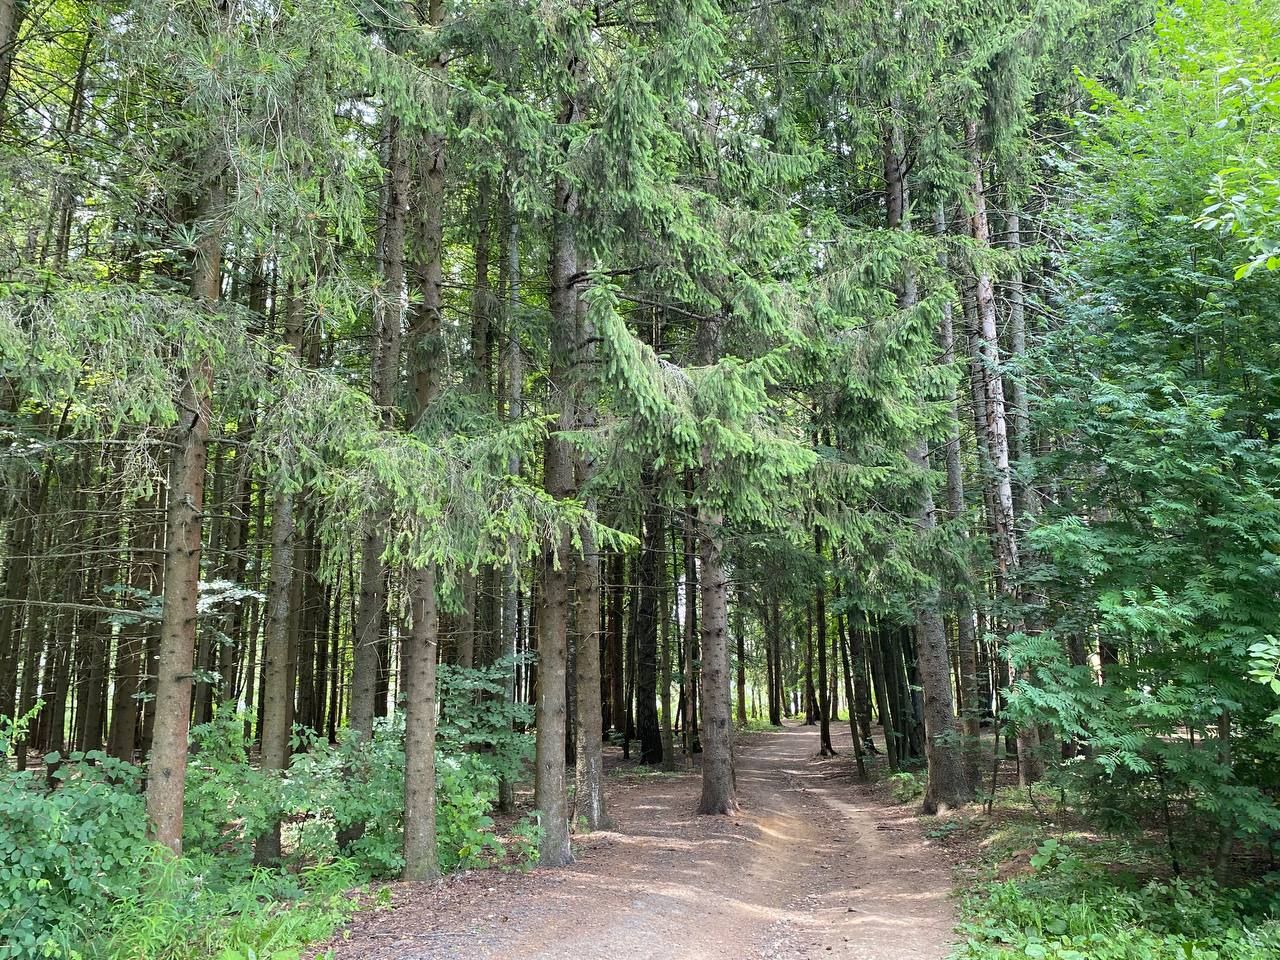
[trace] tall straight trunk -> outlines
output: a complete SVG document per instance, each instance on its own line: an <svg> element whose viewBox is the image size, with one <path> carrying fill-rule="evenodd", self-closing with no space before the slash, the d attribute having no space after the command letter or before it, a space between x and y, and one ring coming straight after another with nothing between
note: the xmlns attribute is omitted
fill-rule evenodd
<svg viewBox="0 0 1280 960"><path fill-rule="evenodd" d="M659 765L663 759L661 736L657 711L658 657L658 614L659 560L665 540L665 525L663 513L656 497L656 482L652 472L645 469L641 479L645 508L642 520L642 547L637 566L637 582L639 602L636 612L636 735L639 742L641 762L648 765Z"/></svg>
<svg viewBox="0 0 1280 960"><path fill-rule="evenodd" d="M582 531L582 552L577 561L576 592L576 653L575 660L577 689L576 730L576 782L574 822L583 822L589 831L605 829L611 824L605 806L602 746L602 720L600 658L600 558L591 529ZM594 511L594 504L589 502L588 509Z"/></svg>
<svg viewBox="0 0 1280 960"><path fill-rule="evenodd" d="M625 562L622 553L613 553L608 564L609 571L606 649L606 670L609 688L609 717L611 729L620 733L626 731L625 687L624 680L623 618Z"/></svg>
<svg viewBox="0 0 1280 960"><path fill-rule="evenodd" d="M927 767L927 786L923 806L925 812L931 814L967 802L976 783L967 777L953 701L948 645L938 587L929 587L923 597L915 628L917 664L924 693L924 742ZM933 498L926 485L922 498L920 524L927 533L936 527ZM926 448L922 445L912 453L912 462L923 471L928 469Z"/></svg>
<svg viewBox="0 0 1280 960"><path fill-rule="evenodd" d="M773 621L770 615L771 598L767 596L762 604L761 624L763 636L765 668L765 679L767 706L767 714L770 724L776 726L780 724L780 705L776 689L776 674L774 664L774 632Z"/></svg>
<svg viewBox="0 0 1280 960"><path fill-rule="evenodd" d="M835 752L831 739L831 718L832 710L828 677L826 603L826 574L823 568L819 573L815 594L815 619L818 668L818 682L820 737L820 755L825 756L834 756ZM821 528L815 527L814 538L815 552L821 566L824 562L825 548Z"/></svg>
<svg viewBox="0 0 1280 960"><path fill-rule="evenodd" d="M702 789L698 810L700 814L727 815L738 809L734 768L728 643L727 576L723 563L723 511L709 494L697 500L696 529L699 549L701 614L700 633L702 695L702 719L700 734L703 750ZM708 366L718 361L720 349L720 318L704 319L699 330L700 363ZM703 479L718 467L710 443L704 440L700 452Z"/></svg>
<svg viewBox="0 0 1280 960"><path fill-rule="evenodd" d="M288 760L288 695L289 624L292 596L296 529L293 495L281 490L274 500L271 515L271 559L266 621L262 653L262 687L261 766L264 771L284 771ZM278 862L280 855L280 823L275 820L255 841L254 862L261 865Z"/></svg>
<svg viewBox="0 0 1280 960"><path fill-rule="evenodd" d="M541 822L540 863L547 866L563 866L572 861L565 780L566 706L565 686L568 649L569 570L572 546L567 532L546 542L542 560L542 593L539 614L539 670L536 724L535 804ZM550 348L549 382L552 395L559 398L556 431L546 439L544 454L544 489L553 499L564 500L574 493L573 457L564 433L575 428L571 378L578 312L575 278L579 264L573 227L578 207L577 193L568 180L560 176L555 183L554 209L549 266ZM560 117L567 125L578 119L577 101L570 97Z"/></svg>
<svg viewBox="0 0 1280 960"><path fill-rule="evenodd" d="M405 701L405 758L404 859L403 880L433 879L440 873L436 835L436 779L434 763L437 726L437 671L440 633L436 592L438 571L430 565L411 565L407 575L411 625L402 647ZM425 137L425 158L415 192L415 259L409 280L419 301L410 326L411 424L418 423L441 389L444 352L439 337L443 291L443 219L446 137L437 131ZM438 30L444 19L444 0L429 0L425 11L427 26ZM430 71L442 80L447 68L438 57L429 64ZM402 179L407 193L409 186L408 157Z"/></svg>
<svg viewBox="0 0 1280 960"><path fill-rule="evenodd" d="M294 681L292 685L294 708L293 722L312 731L318 727L316 696L317 637L325 601L323 589L317 579L318 548L315 539L317 517L313 508L301 509L303 530L297 552L298 560L295 578L293 603L296 608L295 652L292 657Z"/></svg>
<svg viewBox="0 0 1280 960"><path fill-rule="evenodd" d="M685 756L690 758L701 749L698 733L699 697L699 663L700 659L698 621L698 573L696 562L698 544L695 520L696 512L693 505L693 473L686 473L686 504L684 528L684 543L685 638L683 715L684 719L683 735Z"/></svg>
<svg viewBox="0 0 1280 960"><path fill-rule="evenodd" d="M133 759L138 729L139 702L137 696L141 689L145 666L143 657L149 625L145 620L125 624L118 633L111 714L107 750L111 756L128 762ZM128 522L129 550L129 584L132 589L151 594L158 588L157 555L160 549L156 516L161 510L162 494L157 489L156 498L136 506Z"/></svg>
<svg viewBox="0 0 1280 960"><path fill-rule="evenodd" d="M575 821L584 822L588 830L604 829L610 825L604 798L603 727L601 692L601 612L600 555L593 532L589 526L580 531L581 551L576 561L574 673L575 677L574 742L575 750ZM577 355L573 380L574 417L577 428L589 432L596 428L594 405L596 398L595 381L594 332L583 298L575 297ZM578 453L575 466L576 489L589 489L597 465L589 449ZM588 496L585 504L589 517L596 514L597 504L594 496Z"/></svg>
<svg viewBox="0 0 1280 960"><path fill-rule="evenodd" d="M992 278L980 269L975 279L975 298L977 318L978 372L983 382L986 420L984 430L992 471L991 483L994 509L996 558L1005 600L1010 605L1010 626L1016 631L1020 626L1017 612L1019 562L1015 507L1013 496L1005 399L1001 372L996 305ZM991 246L977 122L969 119L965 130L972 177L972 212L970 220L971 236L979 249ZM1020 779L1024 783L1035 782L1041 775L1039 732L1034 724L1025 724L1017 731Z"/></svg>
<svg viewBox="0 0 1280 960"><path fill-rule="evenodd" d="M244 734L247 741L253 734L258 702L257 697L258 686L256 680L259 673L259 645L262 629L261 605L252 597L248 604L248 620L246 645L244 691ZM262 569L264 565L264 533L266 526L266 485L258 485L256 492L256 501L254 509L255 542L253 567L255 571L254 586L259 589L264 587Z"/></svg>
<svg viewBox="0 0 1280 960"><path fill-rule="evenodd" d="M519 308L520 276L519 222L509 198L506 203L507 228L504 243L503 270L505 274L506 308L505 312L504 363L506 417L509 422L519 421L523 411L523 360L516 315ZM518 703L520 694L519 675L516 661L519 644L520 614L519 582L517 560L511 559L503 571L502 643L504 656L512 662L508 690L509 703ZM515 808L514 786L504 777L499 783L499 810L511 813ZM522 467L519 452L512 452L506 470L511 477L520 477Z"/></svg>
<svg viewBox="0 0 1280 960"><path fill-rule="evenodd" d="M779 600L775 591L770 591L768 602L769 616L769 633L767 641L767 653L772 659L772 685L770 690L769 711L770 723L774 726L781 726L784 712L784 691Z"/></svg>
<svg viewBox="0 0 1280 960"><path fill-rule="evenodd" d="M839 648L846 698L850 705L849 714L849 723L855 758L856 768L860 779L865 779L866 773L862 733L859 729L857 712L853 709L854 697L853 676L843 618L838 621L837 642Z"/></svg>
<svg viewBox="0 0 1280 960"><path fill-rule="evenodd" d="M865 633L860 630L849 629L848 643L852 669L853 697L851 712L857 714L859 737L865 743L871 736L871 722L872 718L871 697L868 680L869 672Z"/></svg>
<svg viewBox="0 0 1280 960"><path fill-rule="evenodd" d="M737 720L740 726L746 727L748 720L746 684L746 652L744 624L740 606L735 609L734 631L736 643L736 700Z"/></svg>
<svg viewBox="0 0 1280 960"><path fill-rule="evenodd" d="M179 419L171 434L163 582L163 609L158 645L154 724L146 792L146 807L152 838L178 856L182 851L183 806L198 608L205 473L213 381L213 368L207 357L183 358L187 375L178 399ZM203 232L195 246L189 293L196 302L210 306L219 300L221 279L222 230L220 216L223 199L218 170L203 170L211 180L197 208L195 222Z"/></svg>
<svg viewBox="0 0 1280 960"><path fill-rule="evenodd" d="M472 220L475 232L474 255L474 281L472 291L470 343L472 370L472 389L479 394L489 394L490 362L491 318L493 310L490 276L490 227L492 186L488 174L482 174L479 178Z"/></svg>
<svg viewBox="0 0 1280 960"><path fill-rule="evenodd" d="M663 770L675 770L671 690L672 672L671 627L672 613L667 592L669 569L664 553L658 580L659 635L659 711Z"/></svg>
<svg viewBox="0 0 1280 960"><path fill-rule="evenodd" d="M874 692L885 742L887 761L891 772L897 772L900 768L899 755L899 740L895 724L894 709L889 691L890 682L886 675L886 652L881 642L882 634L880 628L870 629L868 624L867 640L870 653L871 669Z"/></svg>
<svg viewBox="0 0 1280 960"><path fill-rule="evenodd" d="M1025 296L1025 286L1021 265L1016 259L1022 248L1021 216L1016 208L1008 213L1006 244L1016 260L1005 285L1008 299L1008 334L1010 354L1014 369L1006 372L1010 405L1010 455L1017 474L1014 482L1017 514L1025 523L1035 512L1034 489L1030 481L1031 457L1031 442L1028 398L1022 366L1027 348Z"/></svg>
<svg viewBox="0 0 1280 960"><path fill-rule="evenodd" d="M966 780L975 789L981 778L980 708L978 687L976 638L972 606L967 589L962 585L952 591L952 601L957 627L957 653L960 699L960 728L963 739L962 750ZM960 423L961 414L955 386L949 386L947 400L951 409L945 451L946 485L948 512L953 522L959 522L963 537L968 538L968 524L963 522L966 510L961 454ZM952 304L949 300L943 306L938 334L943 366L952 366L956 361L957 353ZM935 209L934 220L935 234L942 237L946 232L946 218L941 203ZM939 266L945 270L948 266L947 254L942 251L939 255Z"/></svg>
<svg viewBox="0 0 1280 960"><path fill-rule="evenodd" d="M805 711L805 725L815 725L818 721L817 699L813 673L814 661L812 635L812 605L806 603L804 655L804 689Z"/></svg>
<svg viewBox="0 0 1280 960"><path fill-rule="evenodd" d="M395 427L396 388L400 369L402 332L405 309L403 288L405 279L404 252L407 229L409 174L408 135L399 118L393 115L386 120L386 143L387 173L383 190L383 214L378 246L381 280L374 307L375 335L371 368L371 398L379 410L382 428L389 431ZM385 699L379 708L385 652L390 639L382 628L387 604L388 571L382 557L387 547L380 523L370 523L363 536L360 581L350 702L350 729L365 740L371 737L375 717L385 712Z"/></svg>
<svg viewBox="0 0 1280 960"><path fill-rule="evenodd" d="M436 835L436 792L434 758L435 751L438 643L439 634L434 566L414 567L409 576L411 629L404 648L405 670L405 828L403 852L405 863L402 878L408 880L427 880L439 875Z"/></svg>
<svg viewBox="0 0 1280 960"><path fill-rule="evenodd" d="M283 772L288 767L292 694L290 678L291 627L295 612L295 567L297 524L294 493L286 480L277 485L271 511L271 555L265 629L262 651L262 724L260 728L260 767L265 772ZM302 361L302 327L301 306L291 287L285 309L284 344L293 360ZM255 839L254 862L260 865L277 863L281 854L280 822L275 820Z"/></svg>
<svg viewBox="0 0 1280 960"><path fill-rule="evenodd" d="M928 814L963 802L969 797L954 711L948 643L941 607L941 592L935 584L923 590L918 604L915 637L916 659L923 690L924 747L927 765L927 784L923 807ZM889 229L910 230L906 160L900 128L893 124L887 133L885 145L886 202ZM932 491L926 478L919 497L917 524L926 538L937 526ZM903 271L898 292L899 305L904 311L916 307L917 293L913 267L907 266ZM928 477L928 444L923 439L907 453L911 463Z"/></svg>

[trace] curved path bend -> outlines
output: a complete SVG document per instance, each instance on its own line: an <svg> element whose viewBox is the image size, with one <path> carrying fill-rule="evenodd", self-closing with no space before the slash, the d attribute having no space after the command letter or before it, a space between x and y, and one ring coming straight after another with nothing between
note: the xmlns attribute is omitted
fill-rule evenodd
<svg viewBox="0 0 1280 960"><path fill-rule="evenodd" d="M740 815L724 819L693 815L700 784L696 773L642 774L629 769L610 777L607 795L615 830L575 838L576 863L563 870L538 869L526 874L475 871L432 885L394 884L391 909L366 910L325 947L336 960L800 960L824 957L851 960L942 960L948 955L953 923L949 867L926 841L908 809L885 805L851 777L851 744L847 728L836 735L837 758L818 759L816 727L789 726L780 731L744 735L737 744Z"/></svg>

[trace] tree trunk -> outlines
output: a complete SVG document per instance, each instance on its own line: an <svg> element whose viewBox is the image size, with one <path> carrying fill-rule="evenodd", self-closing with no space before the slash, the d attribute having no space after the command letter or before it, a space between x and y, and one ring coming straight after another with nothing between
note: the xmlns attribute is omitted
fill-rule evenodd
<svg viewBox="0 0 1280 960"><path fill-rule="evenodd" d="M684 528L685 545L684 555L685 645L683 699L683 741L685 756L690 759L701 749L698 734L699 644L698 617L698 571L696 565L697 546L698 542L695 521L696 512L693 499L693 481L691 472L686 474L686 506Z"/></svg>
<svg viewBox="0 0 1280 960"><path fill-rule="evenodd" d="M576 595L576 681L577 685L575 822L584 822L588 831L606 829L611 825L605 807L602 747L602 720L600 660L600 556L591 530L584 530L581 535L582 553L577 562ZM588 503L588 509L594 512L594 503Z"/></svg>
<svg viewBox="0 0 1280 960"><path fill-rule="evenodd" d="M155 716L146 792L146 806L152 838L178 856L182 849L183 812L194 651L197 626L204 485L213 374L208 358L185 358L188 374L178 400L179 420L173 432L169 467L164 569L163 610L158 646ZM204 230L195 247L189 294L199 303L212 305L220 298L222 231L219 215L222 204L222 188L215 180L197 207L196 223Z"/></svg>
<svg viewBox="0 0 1280 960"><path fill-rule="evenodd" d="M637 567L637 574L639 602L636 613L636 655L635 706L636 736L639 741L640 761L647 765L658 765L664 759L657 711L658 655L658 561L665 539L665 528L663 514L656 497L656 481L651 471L645 470L641 479L645 508L642 520L642 548Z"/></svg>
<svg viewBox="0 0 1280 960"><path fill-rule="evenodd" d="M854 698L853 676L847 642L844 634L843 619L839 624L837 640L840 650L846 699L850 705L849 714L849 724L859 779L865 779L866 773L862 735L858 725L858 716L853 708Z"/></svg>
<svg viewBox="0 0 1280 960"><path fill-rule="evenodd" d="M536 747L535 802L541 823L540 863L545 866L563 866L572 861L565 781L566 704L565 687L568 646L568 580L571 557L568 533L546 543L542 564L543 583L539 615L538 695L536 705ZM555 187L554 217L549 268L549 290L551 351L549 378L552 395L561 397L555 432L546 439L544 454L544 490L558 501L574 495L573 458L564 432L574 429L574 406L570 381L577 323L577 295L575 283L578 261L573 226L578 204L575 190L567 180L558 177ZM577 103L570 98L561 117L568 124L577 118Z"/></svg>
<svg viewBox="0 0 1280 960"><path fill-rule="evenodd" d="M4 124L7 118L7 99L11 81L12 69L17 47L17 42L22 23L25 17L27 4L26 0L0 0L0 127Z"/></svg>
<svg viewBox="0 0 1280 960"><path fill-rule="evenodd" d="M436 725L436 683L438 647L438 623L434 569L428 566L411 569L409 579L411 626L404 652L405 674L405 826L403 850L405 864L401 875L403 880L429 880L439 875L436 835L436 790L434 760Z"/></svg>
<svg viewBox="0 0 1280 960"><path fill-rule="evenodd" d="M734 813L738 809L734 768L729 659L727 636L727 575L723 565L723 511L707 493L697 501L697 536L700 560L702 713L701 736L703 751L702 791L698 810L700 814L725 815ZM719 359L720 318L703 320L699 333L701 362L707 366ZM709 474L718 468L710 442L703 440L700 453L704 484Z"/></svg>
<svg viewBox="0 0 1280 960"><path fill-rule="evenodd" d="M819 573L815 594L815 612L816 642L818 658L818 682L820 737L820 755L825 757L836 755L831 739L831 703L829 693L827 647L826 598L826 572L823 568ZM824 554L825 550L821 528L815 527L814 538L815 549L820 565L824 563Z"/></svg>
<svg viewBox="0 0 1280 960"><path fill-rule="evenodd" d="M1018 586L1019 558L1010 462L1010 451L1006 420L1006 408L1000 364L996 303L991 276L981 269L975 279L978 357L974 358L984 387L985 415L984 431L992 469L992 496L994 508L996 560L1005 599L1015 612L1019 601ZM970 222L972 239L980 249L989 247L990 241L977 122L972 120L966 122L966 140L972 174L972 212ZM1018 730L1018 744L1020 780L1026 783L1037 781L1042 773L1039 753L1039 732L1033 724L1027 724ZM1011 612L1013 631L1019 629L1016 613Z"/></svg>
<svg viewBox="0 0 1280 960"><path fill-rule="evenodd" d="M508 223L505 239L503 269L506 274L506 297L504 355L506 417L509 422L519 421L523 411L523 366L519 330L515 321L519 306L520 276L519 227L514 209L508 200L506 204ZM508 691L510 703L518 703L520 694L519 674L516 661L519 644L520 614L518 565L513 558L503 570L502 638L504 656L511 660L511 670ZM499 783L499 809L506 814L515 811L514 785L504 777ZM508 459L507 472L511 477L520 477L522 467L520 455L517 451Z"/></svg>
<svg viewBox="0 0 1280 960"><path fill-rule="evenodd" d="M437 571L433 566L412 564L407 572L411 625L402 649L405 699L405 823L403 880L429 880L439 875L436 815L436 782L434 761L437 726L437 676L439 624L436 590ZM411 400L409 418L412 424L418 423L441 389L443 350L439 335L442 301L443 253L443 212L446 141L444 135L435 132L425 138L425 160L416 191L415 258L409 281L419 299L410 327ZM443 0L429 0L426 11L426 25L437 30L443 22ZM409 189L409 159L405 155L403 172L393 171L392 184L403 183L406 195ZM442 79L446 69L442 61L434 58L428 69ZM407 15L412 15L411 5L403 4ZM391 248L399 254L404 247Z"/></svg>

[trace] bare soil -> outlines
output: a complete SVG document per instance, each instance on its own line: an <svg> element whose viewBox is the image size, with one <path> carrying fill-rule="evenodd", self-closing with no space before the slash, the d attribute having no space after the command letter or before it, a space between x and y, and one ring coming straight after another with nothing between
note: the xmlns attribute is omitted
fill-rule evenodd
<svg viewBox="0 0 1280 960"><path fill-rule="evenodd" d="M700 785L697 773L643 774L616 766L606 792L615 830L575 837L573 866L520 873L473 871L433 884L393 884L391 906L362 911L345 930L324 946L338 960L686 960L796 960L831 957L852 960L941 960L948 954L954 917L949 897L951 873L943 851L924 837L912 809L892 804L853 777L852 747L847 727L836 736L837 758L819 759L816 727L790 726L778 732L751 734L739 738L737 772L741 814L731 817L699 817L693 813Z"/></svg>

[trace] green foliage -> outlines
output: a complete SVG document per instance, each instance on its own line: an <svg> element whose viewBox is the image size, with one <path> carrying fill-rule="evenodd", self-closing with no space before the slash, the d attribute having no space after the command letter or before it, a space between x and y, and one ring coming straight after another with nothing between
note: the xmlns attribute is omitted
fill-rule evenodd
<svg viewBox="0 0 1280 960"><path fill-rule="evenodd" d="M1092 87L1096 112L1079 123L1084 145L1061 165L1070 206L1059 227L1073 241L1059 257L1055 302L1063 314L1026 371L1039 386L1036 425L1053 448L1034 465L1038 475L1062 478L1029 534L1028 590L1044 600L1027 612L1037 630L1009 637L1009 657L1026 674L1011 693L1009 720L1047 722L1080 749L1057 772L1058 782L1105 824L1116 827L1156 821L1182 845L1219 833L1262 839L1280 826L1275 695L1269 687L1275 597L1280 589L1280 459L1275 455L1276 410L1280 408L1280 317L1277 274L1236 270L1249 252L1249 238L1196 224L1223 161L1270 125L1265 109L1242 120L1252 96L1246 76L1276 43L1270 4L1207 2L1166 7L1157 26L1158 59L1131 101Z"/></svg>
<svg viewBox="0 0 1280 960"><path fill-rule="evenodd" d="M893 774L888 778L891 786L891 794L896 802L904 804L910 803L924 796L926 785L922 778L918 775L909 771L901 771Z"/></svg>
<svg viewBox="0 0 1280 960"><path fill-rule="evenodd" d="M959 930L966 940L955 954L956 960L994 960L1013 956L1054 960L1265 960L1280 951L1280 890L1274 882L1237 890L1220 887L1209 880L1144 880L1133 873L1108 869L1112 864L1081 860L1055 840L1046 841L1032 859L1036 872L1032 877L988 884L964 900Z"/></svg>
<svg viewBox="0 0 1280 960"><path fill-rule="evenodd" d="M73 944L89 932L91 919L106 903L138 893L140 867L149 855L143 799L137 790L140 770L96 752L70 755L56 768L57 788L50 793L43 777L30 772L8 773L0 782L0 958L68 956Z"/></svg>
<svg viewBox="0 0 1280 960"><path fill-rule="evenodd" d="M241 875L220 876L216 859L174 859L159 851L144 868L145 883L113 903L81 945L83 960L251 960L296 960L305 945L326 938L357 909L349 893L362 877L359 867L350 860L339 860L307 868L297 875L262 869Z"/></svg>

